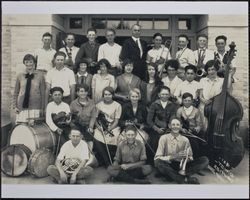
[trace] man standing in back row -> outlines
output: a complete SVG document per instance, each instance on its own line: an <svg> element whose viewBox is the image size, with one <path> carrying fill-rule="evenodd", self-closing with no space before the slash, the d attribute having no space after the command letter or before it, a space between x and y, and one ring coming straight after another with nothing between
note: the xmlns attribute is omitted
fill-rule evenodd
<svg viewBox="0 0 250 200"><path fill-rule="evenodd" d="M141 39L140 38L141 30L141 26L137 24L134 24L132 27L132 37L126 40L123 45L122 48L120 56L120 58L123 62L126 59L131 59L134 64L133 74L136 75L143 80L145 79L146 65L147 42Z"/></svg>

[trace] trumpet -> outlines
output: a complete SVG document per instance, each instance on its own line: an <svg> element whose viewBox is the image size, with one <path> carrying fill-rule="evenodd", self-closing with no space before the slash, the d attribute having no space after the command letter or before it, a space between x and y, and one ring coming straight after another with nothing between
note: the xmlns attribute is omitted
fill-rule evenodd
<svg viewBox="0 0 250 200"><path fill-rule="evenodd" d="M186 175L186 166L189 156L190 147L189 146L186 150L186 156L184 159L183 157L180 163L180 171L178 173L181 175Z"/></svg>

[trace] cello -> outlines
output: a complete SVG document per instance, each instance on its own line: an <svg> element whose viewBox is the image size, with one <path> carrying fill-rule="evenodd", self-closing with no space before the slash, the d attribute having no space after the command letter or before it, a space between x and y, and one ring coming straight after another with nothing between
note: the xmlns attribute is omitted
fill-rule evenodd
<svg viewBox="0 0 250 200"><path fill-rule="evenodd" d="M227 90L227 86L229 78L229 74L230 66L231 62L235 55L236 50L235 49L236 45L233 41L229 46L228 56L227 63L225 67L225 72L223 84L221 93L214 97L210 103L205 106L204 111L205 116L208 120L208 126L206 134L207 138L208 146L208 156L211 164L217 163L221 159L230 168L234 168L240 163L243 158L244 154L244 146L242 138L239 135L239 124L243 116L243 110L242 106L239 101L229 94Z"/></svg>

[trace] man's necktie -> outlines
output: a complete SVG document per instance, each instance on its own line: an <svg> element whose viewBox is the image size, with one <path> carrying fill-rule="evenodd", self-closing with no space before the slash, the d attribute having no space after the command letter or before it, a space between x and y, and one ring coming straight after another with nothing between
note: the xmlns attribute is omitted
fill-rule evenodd
<svg viewBox="0 0 250 200"><path fill-rule="evenodd" d="M137 39L136 42L136 44L140 51L140 58L142 55L142 51L139 45L139 39Z"/></svg>

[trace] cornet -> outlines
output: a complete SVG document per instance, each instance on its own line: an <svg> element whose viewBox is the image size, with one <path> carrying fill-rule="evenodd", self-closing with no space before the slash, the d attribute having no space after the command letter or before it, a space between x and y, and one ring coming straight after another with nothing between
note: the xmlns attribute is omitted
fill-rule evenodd
<svg viewBox="0 0 250 200"><path fill-rule="evenodd" d="M182 175L186 175L186 166L189 156L190 147L189 146L186 150L186 156L184 159L183 157L180 163L180 169L179 174Z"/></svg>

